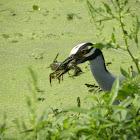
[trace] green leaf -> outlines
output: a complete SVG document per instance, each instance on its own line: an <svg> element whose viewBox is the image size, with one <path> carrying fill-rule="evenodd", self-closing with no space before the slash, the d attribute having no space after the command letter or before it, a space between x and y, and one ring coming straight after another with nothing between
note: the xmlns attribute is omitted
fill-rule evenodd
<svg viewBox="0 0 140 140"><path fill-rule="evenodd" d="M123 76L128 77L126 78L130 78L129 74L121 67L120 70Z"/></svg>
<svg viewBox="0 0 140 140"><path fill-rule="evenodd" d="M72 111L78 113L82 113L86 114L88 111L89 110L77 107L68 107L63 110L65 111Z"/></svg>
<svg viewBox="0 0 140 140"><path fill-rule="evenodd" d="M119 106L126 107L132 103L133 99L132 97L127 97L127 98L120 102Z"/></svg>
<svg viewBox="0 0 140 140"><path fill-rule="evenodd" d="M109 5L105 4L107 3L101 2L103 3L105 8L106 8L107 13L112 14L111 7L110 9Z"/></svg>
<svg viewBox="0 0 140 140"><path fill-rule="evenodd" d="M33 5L33 10L40 10L40 7L37 5Z"/></svg>
<svg viewBox="0 0 140 140"><path fill-rule="evenodd" d="M102 96L104 100L108 103L109 102L109 98L110 92L107 92Z"/></svg>
<svg viewBox="0 0 140 140"><path fill-rule="evenodd" d="M136 94L134 100L133 101L133 105L138 107L139 109L140 107L140 95Z"/></svg>
<svg viewBox="0 0 140 140"><path fill-rule="evenodd" d="M67 129L69 128L69 124L68 124L70 120L70 117L66 118L63 122L64 124L64 128Z"/></svg>
<svg viewBox="0 0 140 140"><path fill-rule="evenodd" d="M110 48L114 48L113 47L111 44L107 43L105 44L101 43L97 43L92 46L99 49L108 48L106 49Z"/></svg>
<svg viewBox="0 0 140 140"><path fill-rule="evenodd" d="M6 123L2 123L4 124L0 125L0 135L5 132L8 128L6 127Z"/></svg>
<svg viewBox="0 0 140 140"><path fill-rule="evenodd" d="M101 125L101 127L102 129L114 126L118 125L115 123L111 123L109 124Z"/></svg>
<svg viewBox="0 0 140 140"><path fill-rule="evenodd" d="M119 109L115 111L114 114L115 115L123 109L124 110L128 111L130 109L125 108L133 102L133 98L131 97L127 97L127 98L120 102L121 103L117 106L119 107L115 106L117 107L114 107ZM132 112L131 111L131 113L132 113Z"/></svg>
<svg viewBox="0 0 140 140"><path fill-rule="evenodd" d="M113 43L116 43L116 40L115 35L116 34L112 33L112 39Z"/></svg>
<svg viewBox="0 0 140 140"><path fill-rule="evenodd" d="M121 89L118 94L117 99L118 100L123 100L129 96L129 93L125 92Z"/></svg>
<svg viewBox="0 0 140 140"><path fill-rule="evenodd" d="M43 121L49 120L48 119L48 117L51 111L51 108L47 108L43 113L40 118L38 122L38 124Z"/></svg>
<svg viewBox="0 0 140 140"><path fill-rule="evenodd" d="M136 35L135 39L135 43L138 44L138 39ZM138 46L138 45L137 44L137 46Z"/></svg>
<svg viewBox="0 0 140 140"><path fill-rule="evenodd" d="M98 100L97 96L93 95L92 96L88 96L85 98L90 98L96 100L93 102L97 101L95 102L99 103L99 98Z"/></svg>
<svg viewBox="0 0 140 140"><path fill-rule="evenodd" d="M131 84L127 84L123 85L121 90L119 92L117 99L121 100L129 96L135 97L134 96L134 94L138 92L139 88L137 85Z"/></svg>
<svg viewBox="0 0 140 140"><path fill-rule="evenodd" d="M84 130L88 130L90 128L87 126L77 126L72 130L75 132L81 131Z"/></svg>
<svg viewBox="0 0 140 140"><path fill-rule="evenodd" d="M129 2L128 0L127 0L125 0L123 4L124 4L125 7Z"/></svg>
<svg viewBox="0 0 140 140"><path fill-rule="evenodd" d="M33 81L33 86L34 84L35 89L37 89L37 85L38 81L36 72L30 67L28 68L30 73L30 74Z"/></svg>
<svg viewBox="0 0 140 140"><path fill-rule="evenodd" d="M129 6L125 12L125 14L131 13L130 12L130 8Z"/></svg>
<svg viewBox="0 0 140 140"><path fill-rule="evenodd" d="M67 112L63 112L59 113L55 118L55 121L53 122L53 126L57 125L60 120L65 116Z"/></svg>
<svg viewBox="0 0 140 140"><path fill-rule="evenodd" d="M118 95L119 87L119 78L120 77L116 78L113 84L109 98L109 105L112 105Z"/></svg>
<svg viewBox="0 0 140 140"><path fill-rule="evenodd" d="M94 118L95 116L96 120L100 120L100 121L105 123L108 124L112 124L112 121L109 120L104 117L102 117L98 115L94 115Z"/></svg>
<svg viewBox="0 0 140 140"><path fill-rule="evenodd" d="M119 114L120 110L125 110L129 112L131 114L133 114L133 112L129 109L125 107L121 106L120 107L120 103L119 105L106 105L102 107L113 108L119 109L115 111L112 116L114 115L115 116L118 112Z"/></svg>
<svg viewBox="0 0 140 140"><path fill-rule="evenodd" d="M45 121L43 121L39 123L36 127L36 131L38 131L42 129L42 128L47 126L45 125L49 122Z"/></svg>
<svg viewBox="0 0 140 140"><path fill-rule="evenodd" d="M87 0L87 4L90 14L92 14L94 10L94 8L91 3Z"/></svg>

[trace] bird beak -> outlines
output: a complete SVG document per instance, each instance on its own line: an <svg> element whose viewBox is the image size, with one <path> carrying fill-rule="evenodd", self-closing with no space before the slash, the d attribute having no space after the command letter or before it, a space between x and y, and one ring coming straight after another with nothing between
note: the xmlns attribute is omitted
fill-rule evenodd
<svg viewBox="0 0 140 140"><path fill-rule="evenodd" d="M55 72L57 73L58 72L59 73L58 77L59 77L64 74L70 70L70 65L67 65L71 62L72 65L75 66L81 63L85 62L84 57L81 57L77 55L71 55L63 61L56 69Z"/></svg>
<svg viewBox="0 0 140 140"><path fill-rule="evenodd" d="M56 72L63 69L67 69L68 64L72 61L77 58L78 57L76 57L73 55L70 56L63 61L60 65L60 66L56 68L55 72ZM73 62L73 64L74 64L74 63ZM75 65L76 65L76 64L75 63Z"/></svg>

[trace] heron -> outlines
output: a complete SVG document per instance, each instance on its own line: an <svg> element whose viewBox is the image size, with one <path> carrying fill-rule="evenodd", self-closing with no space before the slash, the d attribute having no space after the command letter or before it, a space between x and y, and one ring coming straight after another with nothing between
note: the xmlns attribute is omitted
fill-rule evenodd
<svg viewBox="0 0 140 140"><path fill-rule="evenodd" d="M96 44L94 43L85 42L77 45L71 50L69 57L64 60L60 65L60 66L56 68L56 72L63 67L67 66L69 63L73 61L74 64L77 65L78 65L87 61L89 61L90 65L90 69L93 76L102 90L105 92L111 91L113 84L116 78L120 78L119 79L120 84L124 78L125 80L125 77L124 76L112 74L112 73L108 71L105 65L105 60L103 54L101 50L93 46ZM118 105L121 103L117 100L116 99L113 103L113 105ZM138 116L140 109L138 109L137 114ZM127 108L130 108L131 105L128 105ZM60 75L61 77L61 74Z"/></svg>
<svg viewBox="0 0 140 140"><path fill-rule="evenodd" d="M123 76L115 75L109 72L106 67L105 64L105 60L102 51L99 49L94 47L95 43L92 43L86 42L77 45L72 49L69 57L64 60L61 64L56 70L57 71L63 66L69 64L72 60L75 65L78 65L87 61L89 61L90 65L90 69L93 76L102 90L106 92L109 91L111 91L113 83L118 76L119 78L120 83L125 77Z"/></svg>

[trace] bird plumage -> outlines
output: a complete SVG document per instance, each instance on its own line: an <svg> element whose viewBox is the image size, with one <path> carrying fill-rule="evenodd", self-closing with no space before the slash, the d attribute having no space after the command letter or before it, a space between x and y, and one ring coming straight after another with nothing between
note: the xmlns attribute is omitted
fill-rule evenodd
<svg viewBox="0 0 140 140"><path fill-rule="evenodd" d="M121 80L125 77L121 76L120 76L112 74L106 69L104 59L102 55L99 56L95 59L97 60L91 60L89 61L90 65L90 69L93 76L103 91L110 91L114 82L117 77L119 77L121 83Z"/></svg>

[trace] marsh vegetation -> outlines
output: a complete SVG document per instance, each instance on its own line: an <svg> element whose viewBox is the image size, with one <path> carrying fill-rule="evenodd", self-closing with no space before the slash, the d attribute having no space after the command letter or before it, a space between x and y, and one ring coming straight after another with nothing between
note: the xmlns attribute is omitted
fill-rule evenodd
<svg viewBox="0 0 140 140"><path fill-rule="evenodd" d="M10 2L1 1L0 5L2 8L0 18L1 30L0 65L1 63L0 73L1 79L0 90L0 140L14 140L32 139L47 140L70 139L74 140L81 139L85 140L94 139L140 139L140 114L139 110L140 106L140 59L139 32L140 22L139 18L140 8L140 1L136 0L108 0L104 2L101 0L97 1L91 0L77 0L69 1L57 0L49 2L42 0L36 4L26 0L22 4L16 0ZM96 47L103 50L108 65L108 69L117 73L124 75L126 78L120 86L118 78L114 83L111 92L105 93L99 90L90 74L89 67L87 63L81 66L83 73L79 76L73 78L66 74L64 81L59 84L57 80L54 81L53 87L50 86L49 76L51 69L46 69L54 59L57 53L60 53L58 63L67 55L75 44L87 42L97 42ZM117 106L113 105L114 100L119 99L122 102ZM92 92L88 92L87 86L93 88ZM135 77L133 77L134 73L130 71L135 69Z"/></svg>

